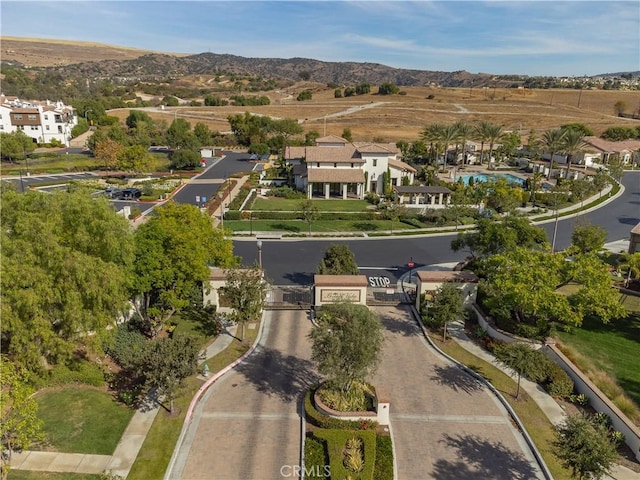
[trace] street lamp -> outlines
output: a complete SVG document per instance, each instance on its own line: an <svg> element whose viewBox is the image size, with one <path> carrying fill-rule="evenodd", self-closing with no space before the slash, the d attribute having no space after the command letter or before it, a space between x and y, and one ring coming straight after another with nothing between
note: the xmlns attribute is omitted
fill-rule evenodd
<svg viewBox="0 0 640 480"><path fill-rule="evenodd" d="M258 264L261 271L262 269L262 240L258 239L257 241L258 259Z"/></svg>

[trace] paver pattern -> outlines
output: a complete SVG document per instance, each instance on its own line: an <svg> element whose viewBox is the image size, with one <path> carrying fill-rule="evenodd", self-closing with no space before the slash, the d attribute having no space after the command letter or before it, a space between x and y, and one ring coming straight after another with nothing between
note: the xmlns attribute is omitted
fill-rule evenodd
<svg viewBox="0 0 640 480"><path fill-rule="evenodd" d="M373 383L390 400L391 426L394 440L399 480L410 480L431 478L443 480L464 479L483 479L506 480L543 478L533 456L497 399L479 382L439 355L430 348L407 310L402 307L375 307L374 311L380 315L386 328L384 354Z"/></svg>
<svg viewBox="0 0 640 480"><path fill-rule="evenodd" d="M242 480L259 479L267 480L284 478L281 472L282 467L300 465L301 451L302 399L307 389L319 380L310 361L310 344L306 337L312 326L305 311L266 312L263 337L256 351L242 364L219 380L204 396L179 455L172 477L191 480L206 479ZM291 473L291 469L284 468L284 473Z"/></svg>

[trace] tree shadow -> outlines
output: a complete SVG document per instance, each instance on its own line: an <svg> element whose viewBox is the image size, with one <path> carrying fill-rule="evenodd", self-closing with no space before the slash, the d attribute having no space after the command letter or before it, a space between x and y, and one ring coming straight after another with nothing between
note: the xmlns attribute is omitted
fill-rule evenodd
<svg viewBox="0 0 640 480"><path fill-rule="evenodd" d="M415 321L405 318L400 317L393 315L395 316L382 316L381 319L383 326L390 332L396 334L400 334L407 337L419 335L420 331Z"/></svg>
<svg viewBox="0 0 640 480"><path fill-rule="evenodd" d="M364 231L374 231L378 230L378 226L376 224L368 222L355 222L357 223L353 223L353 227L357 230Z"/></svg>
<svg viewBox="0 0 640 480"><path fill-rule="evenodd" d="M526 459L522 453L508 448L501 442L494 442L483 439L475 435L466 435L460 434L453 436L446 434L440 442L445 443L449 450L455 450L455 456L460 459L453 461L440 459L435 462L433 478L440 480L455 480L471 478L501 480L521 480L538 478L538 469Z"/></svg>
<svg viewBox="0 0 640 480"><path fill-rule="evenodd" d="M292 232L293 233L297 233L301 231L301 229L297 226L289 224L281 223L273 223L268 225L270 226L270 227L276 230Z"/></svg>
<svg viewBox="0 0 640 480"><path fill-rule="evenodd" d="M284 277L292 282L292 284L299 285L309 285L313 284L314 280L314 273L302 272L292 272L284 274Z"/></svg>
<svg viewBox="0 0 640 480"><path fill-rule="evenodd" d="M434 366L434 375L429 379L441 385L449 387L457 392L463 392L469 394L483 390L484 386L481 382L459 368L453 365L439 366Z"/></svg>
<svg viewBox="0 0 640 480"><path fill-rule="evenodd" d="M618 217L618 219L619 223L636 226L635 225L639 222L639 219L634 217Z"/></svg>
<svg viewBox="0 0 640 480"><path fill-rule="evenodd" d="M212 337L217 335L223 330L223 325L221 324L219 316L215 310L210 308L192 308L184 310L183 315L185 318L197 324L195 328L196 331L206 337Z"/></svg>
<svg viewBox="0 0 640 480"><path fill-rule="evenodd" d="M293 402L298 400L302 394L320 381L321 377L316 371L311 361L291 355L284 355L279 351L268 347L260 346L254 353L235 369L258 388L259 392L276 396L284 402Z"/></svg>

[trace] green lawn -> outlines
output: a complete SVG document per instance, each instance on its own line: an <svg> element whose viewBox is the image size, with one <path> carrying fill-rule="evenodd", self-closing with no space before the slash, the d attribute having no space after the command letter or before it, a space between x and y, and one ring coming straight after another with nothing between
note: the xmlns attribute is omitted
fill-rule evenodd
<svg viewBox="0 0 640 480"><path fill-rule="evenodd" d="M416 229L416 227L397 221L392 222L388 220L361 220L357 221L341 220L318 220L311 223L311 233L359 232L378 232L383 231ZM254 220L251 222L247 220L238 220L228 221L224 221L225 228L232 231L243 232L257 231L264 232L279 232L304 234L308 232L308 224L301 220Z"/></svg>
<svg viewBox="0 0 640 480"><path fill-rule="evenodd" d="M15 470L11 469L7 480L100 480L100 474L82 474L66 472L43 472L37 471Z"/></svg>
<svg viewBox="0 0 640 480"><path fill-rule="evenodd" d="M111 395L95 389L70 387L60 390L55 390L38 395L36 399L39 407L38 414L43 421L46 435L46 442L60 452L111 455L121 437L133 414L133 410L116 402Z"/></svg>
<svg viewBox="0 0 640 480"><path fill-rule="evenodd" d="M347 199L313 199L313 204L317 207L319 211L330 212L363 212L368 210L368 208L373 206L365 200ZM267 199L263 198L257 198L251 210L262 211L299 211L301 203L306 199L288 199L276 197L271 197Z"/></svg>
<svg viewBox="0 0 640 480"><path fill-rule="evenodd" d="M616 379L619 384L632 399L640 406L640 368L638 368L638 359L640 355L640 313L635 313L623 319L613 321L608 324L603 324L599 319L593 318L586 319L581 327L575 329L570 333L560 331L557 335L562 342L578 352L583 357L587 359L596 368L605 372ZM637 312L640 305L640 297L624 296L624 303L629 309L630 305Z"/></svg>

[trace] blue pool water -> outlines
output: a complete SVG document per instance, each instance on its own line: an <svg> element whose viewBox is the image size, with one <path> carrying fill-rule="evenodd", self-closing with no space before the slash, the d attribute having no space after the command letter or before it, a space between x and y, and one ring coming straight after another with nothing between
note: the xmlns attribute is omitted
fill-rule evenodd
<svg viewBox="0 0 640 480"><path fill-rule="evenodd" d="M505 179L509 183L514 183L520 185L524 185L525 180L514 175L505 173L499 174L485 174L463 175L460 176L465 184L468 185L470 177L474 179L474 183L482 182L486 182L494 180L501 178Z"/></svg>

